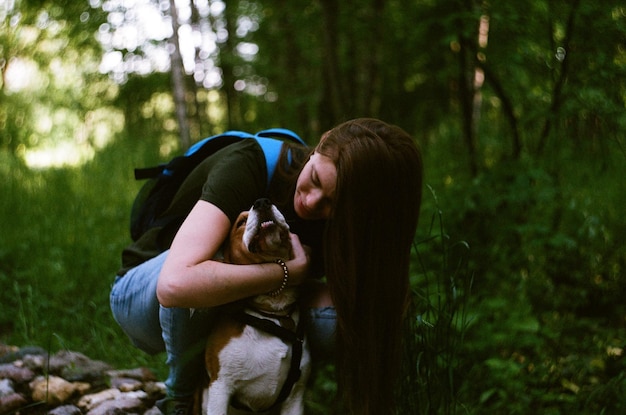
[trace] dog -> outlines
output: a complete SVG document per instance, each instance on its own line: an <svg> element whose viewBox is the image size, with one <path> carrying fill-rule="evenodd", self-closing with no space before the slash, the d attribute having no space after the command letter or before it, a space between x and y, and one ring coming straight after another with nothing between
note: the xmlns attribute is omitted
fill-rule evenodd
<svg viewBox="0 0 626 415"><path fill-rule="evenodd" d="M222 316L209 336L205 350L205 363L208 376L208 385L202 393L201 414L206 415L223 415L235 413L239 409L255 412L274 413L279 410L281 415L301 415L304 411L303 397L307 379L310 373L310 354L300 323L300 316L297 304L297 288L287 287L277 292L259 295L245 301L244 310L239 314L233 313ZM249 211L242 212L234 223L223 251L224 261L239 264L250 264L286 260L292 257L289 227L280 211L267 199L258 199Z"/></svg>

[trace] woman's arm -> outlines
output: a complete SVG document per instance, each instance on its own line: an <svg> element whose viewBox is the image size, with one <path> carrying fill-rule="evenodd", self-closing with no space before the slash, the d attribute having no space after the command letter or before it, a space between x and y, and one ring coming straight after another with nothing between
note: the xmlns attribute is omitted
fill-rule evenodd
<svg viewBox="0 0 626 415"><path fill-rule="evenodd" d="M280 286L283 276L283 270L279 265L272 263L249 265L234 265L212 260L217 253L230 232L231 224L226 214L213 204L200 200L194 207L179 230L171 246L170 251L161 271L157 287L157 296L161 304L166 307L175 307L196 308L213 307L274 290ZM289 270L289 285L298 285L305 279L309 263L309 256L300 243L297 236L291 234L294 258L286 262Z"/></svg>

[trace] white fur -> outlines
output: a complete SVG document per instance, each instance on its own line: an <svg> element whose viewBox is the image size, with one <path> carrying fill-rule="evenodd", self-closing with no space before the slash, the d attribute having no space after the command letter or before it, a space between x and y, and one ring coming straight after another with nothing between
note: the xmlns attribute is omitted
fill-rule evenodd
<svg viewBox="0 0 626 415"><path fill-rule="evenodd" d="M212 381L203 394L202 415L221 415L234 414L228 410L231 396L235 396L241 403L256 411L261 411L265 410L274 404L284 383L290 368L292 347L276 337L260 331L250 326L246 326L241 336L232 339L219 353L220 369L216 380ZM305 340L300 366L302 373L300 378L293 387L290 395L283 403L280 408L280 415L301 415L304 411L303 396L310 369L310 354ZM297 310L293 315L295 322L299 321Z"/></svg>
<svg viewBox="0 0 626 415"><path fill-rule="evenodd" d="M257 233L260 226L260 218L255 209L250 209L245 231L243 237L243 241L245 248L249 247L251 242L253 238ZM272 205L272 214L277 223L279 227L282 227L288 230L289 226L286 221L283 214L281 213L275 205ZM280 243L280 239L278 239L274 242ZM279 236L276 234L272 237L276 238Z"/></svg>

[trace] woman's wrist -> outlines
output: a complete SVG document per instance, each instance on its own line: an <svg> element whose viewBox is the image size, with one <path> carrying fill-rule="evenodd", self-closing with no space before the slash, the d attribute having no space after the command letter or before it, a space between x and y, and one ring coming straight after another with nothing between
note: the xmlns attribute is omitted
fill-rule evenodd
<svg viewBox="0 0 626 415"><path fill-rule="evenodd" d="M287 287L289 280L289 270L284 260L280 259L276 259L274 262L280 266L283 272L282 279L279 287L275 290L268 293L268 295L273 296L273 297L277 296Z"/></svg>

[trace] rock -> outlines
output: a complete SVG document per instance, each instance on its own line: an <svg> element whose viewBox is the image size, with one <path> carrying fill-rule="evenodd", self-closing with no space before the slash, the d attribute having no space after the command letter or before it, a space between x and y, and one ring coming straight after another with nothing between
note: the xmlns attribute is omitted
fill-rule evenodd
<svg viewBox="0 0 626 415"><path fill-rule="evenodd" d="M0 344L0 357L4 363L0 363L0 415L14 414L83 415L113 415L117 414L162 415L153 403L165 396L165 386L163 382L158 382L153 372L146 368L114 370L106 363L93 360L80 353L68 351L63 351L50 356L42 349L34 348L19 348Z"/></svg>
<svg viewBox="0 0 626 415"><path fill-rule="evenodd" d="M39 347L31 346L21 348L13 347L15 346L0 345L0 363L8 363L16 361L21 359L25 356L30 355L47 355L47 352L43 349Z"/></svg>
<svg viewBox="0 0 626 415"><path fill-rule="evenodd" d="M93 394L83 396L78 402L78 407L84 410L90 410L101 404L103 402L110 400L114 400L121 396L121 392L117 389L109 389Z"/></svg>
<svg viewBox="0 0 626 415"><path fill-rule="evenodd" d="M112 378L111 381L111 387L118 389L122 392L137 391L143 387L143 383L137 379L125 378Z"/></svg>
<svg viewBox="0 0 626 415"><path fill-rule="evenodd" d="M12 361L16 359L9 360L5 360L5 356L9 355L18 351L19 349L18 347L9 345L1 344L0 342L0 362L6 363L8 361Z"/></svg>
<svg viewBox="0 0 626 415"><path fill-rule="evenodd" d="M88 383L84 382L73 382L73 383L76 388L76 392L77 390L78 394L83 395L87 392L92 388L92 385Z"/></svg>
<svg viewBox="0 0 626 415"><path fill-rule="evenodd" d="M135 368L137 369L115 370L110 370L106 372L106 375L112 378L120 377L121 378L130 378L135 379L146 382L147 381L156 381L156 377L152 371L146 368Z"/></svg>
<svg viewBox="0 0 626 415"><path fill-rule="evenodd" d="M144 406L142 400L137 396L130 393L128 394L122 394L114 400L106 400L87 412L88 415L107 415L120 414L141 413L141 410Z"/></svg>
<svg viewBox="0 0 626 415"><path fill-rule="evenodd" d="M162 412L155 406L146 411L143 415L162 415Z"/></svg>
<svg viewBox="0 0 626 415"><path fill-rule="evenodd" d="M56 408L48 412L48 415L80 415L82 414L81 410L77 407L73 405L65 405L57 407Z"/></svg>
<svg viewBox="0 0 626 415"><path fill-rule="evenodd" d="M23 367L19 367L12 363L8 363L4 364L0 364L0 379L10 379L16 383L23 383L28 382L35 377L35 373L31 370L27 368Z"/></svg>
<svg viewBox="0 0 626 415"><path fill-rule="evenodd" d="M43 355L39 354L26 354L22 359L24 366L34 371L42 371L45 366L48 359L47 354Z"/></svg>
<svg viewBox="0 0 626 415"><path fill-rule="evenodd" d="M148 394L145 391L139 390L135 391L121 393L124 398L138 399L141 400L145 400L148 398Z"/></svg>
<svg viewBox="0 0 626 415"><path fill-rule="evenodd" d="M16 393L11 394L7 395L0 398L0 414L8 413L16 409L26 405L28 402L25 397L20 394Z"/></svg>
<svg viewBox="0 0 626 415"><path fill-rule="evenodd" d="M143 389L149 396L154 397L162 396L166 394L166 387L164 383L165 382L147 382L146 384L145 382Z"/></svg>
<svg viewBox="0 0 626 415"><path fill-rule="evenodd" d="M35 401L45 402L49 405L59 405L65 403L77 390L77 385L57 376L51 376L47 377L39 376L29 384L32 392L32 399Z"/></svg>
<svg viewBox="0 0 626 415"><path fill-rule="evenodd" d="M110 365L100 361L91 360L86 356L77 352L65 351L61 351L50 358L49 369L52 373L58 373L64 378L70 381L87 381L99 378L106 372L112 369Z"/></svg>
<svg viewBox="0 0 626 415"><path fill-rule="evenodd" d="M0 398L4 396L7 396L12 394L16 392L13 388L13 382L9 379L0 379Z"/></svg>

